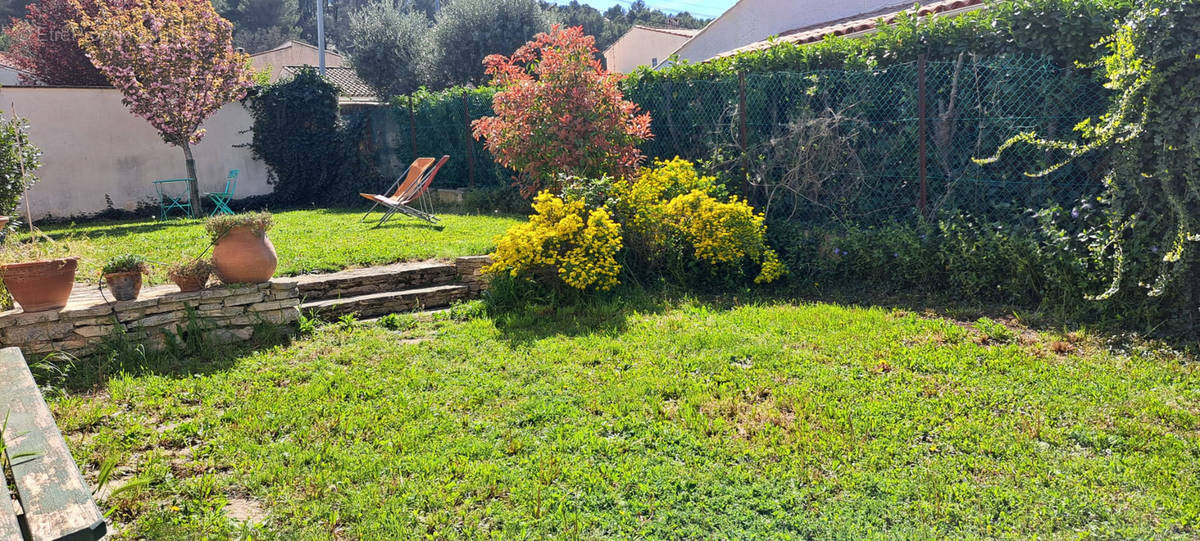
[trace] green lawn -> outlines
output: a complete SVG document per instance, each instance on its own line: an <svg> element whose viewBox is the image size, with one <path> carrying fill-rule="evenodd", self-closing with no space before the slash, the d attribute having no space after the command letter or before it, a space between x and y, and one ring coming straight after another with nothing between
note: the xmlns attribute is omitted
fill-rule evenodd
<svg viewBox="0 0 1200 541"><path fill-rule="evenodd" d="M439 228L408 218L393 219L380 228L372 228L374 222L360 223L364 210L289 210L274 214L275 227L268 233L279 255L278 276L430 258L447 258L488 253L493 247L492 239L520 220L512 217L458 214L441 214L443 228ZM109 257L126 253L140 254L158 263L151 283L167 282L164 270L171 263L197 256L209 246L209 240L200 220L140 220L113 222L91 222L45 226L43 230L53 238L64 241L70 254L81 257L79 280L93 279Z"/></svg>
<svg viewBox="0 0 1200 541"><path fill-rule="evenodd" d="M117 376L93 391L51 400L59 423L91 479L98 464L116 459L119 484L134 479L148 483L104 501L123 537L194 539L250 534L257 538L307 539L520 538L825 538L904 537L1195 538L1200 535L1200 367L1183 355L1141 347L1110 353L1097 337L1013 332L991 323L967 324L895 310L787 303L724 307L694 301L654 302L628 307L541 309L523 317L491 318L477 304L461 306L449 315L378 323L332 324L283 347L211 363L193 363Z"/></svg>

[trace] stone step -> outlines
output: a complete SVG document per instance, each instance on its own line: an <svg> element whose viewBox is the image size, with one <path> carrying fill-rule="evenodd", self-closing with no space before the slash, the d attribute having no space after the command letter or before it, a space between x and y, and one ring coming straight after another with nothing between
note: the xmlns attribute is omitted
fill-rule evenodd
<svg viewBox="0 0 1200 541"><path fill-rule="evenodd" d="M405 290L382 292L335 299L329 299L306 302L300 305L301 313L307 316L312 315L325 319L335 318L348 314L356 314L359 319L371 318L393 313L416 311L447 306L458 300L464 300L470 297L470 290L468 286L460 284L453 284Z"/></svg>
<svg viewBox="0 0 1200 541"><path fill-rule="evenodd" d="M437 286L449 284L458 280L458 273L454 263L430 262L409 262L383 266L355 269L329 273L296 276L301 297L308 302L327 300L342 299L385 292L392 292Z"/></svg>

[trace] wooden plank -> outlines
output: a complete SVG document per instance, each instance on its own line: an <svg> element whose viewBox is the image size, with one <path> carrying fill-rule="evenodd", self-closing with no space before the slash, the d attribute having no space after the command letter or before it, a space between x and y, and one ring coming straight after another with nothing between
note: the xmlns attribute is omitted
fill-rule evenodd
<svg viewBox="0 0 1200 541"><path fill-rule="evenodd" d="M21 541L22 537L16 517L16 511L15 506L8 489L8 484L2 471L0 471L0 541ZM3 422L2 417L0 417L0 426Z"/></svg>
<svg viewBox="0 0 1200 541"><path fill-rule="evenodd" d="M76 464L18 348L0 349L0 397L0 414L7 413L9 420L4 438L9 456L27 455L13 460L11 464L18 495L25 513L24 518L33 541L70 540L97 540L106 534L106 525Z"/></svg>

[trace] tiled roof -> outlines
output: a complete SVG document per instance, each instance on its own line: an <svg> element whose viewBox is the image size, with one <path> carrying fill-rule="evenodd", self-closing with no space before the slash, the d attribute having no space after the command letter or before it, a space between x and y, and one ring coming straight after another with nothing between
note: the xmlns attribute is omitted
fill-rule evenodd
<svg viewBox="0 0 1200 541"><path fill-rule="evenodd" d="M318 49L316 46L300 40L289 40L273 48L251 54L252 57L283 50L294 47L301 47L314 50ZM341 57L340 53L337 51L327 47L326 50L326 55Z"/></svg>
<svg viewBox="0 0 1200 541"><path fill-rule="evenodd" d="M330 67L326 66L326 78L340 88L342 97L360 100L369 100L373 101L377 99L373 90L357 76L353 69L349 67ZM281 73L281 78L290 78L302 68L311 66L285 66Z"/></svg>
<svg viewBox="0 0 1200 541"><path fill-rule="evenodd" d="M909 13L919 17L933 16L961 10L981 8L985 0L944 0L917 7L914 13L912 6L892 8L828 23L808 27L793 29L782 33L775 38L756 42L721 54L714 58L719 58L750 51L765 49L779 43L805 44L820 41L829 36L849 35L874 30L881 19L885 25L894 23L902 13Z"/></svg>
<svg viewBox="0 0 1200 541"><path fill-rule="evenodd" d="M650 31L683 37L692 37L699 33L701 29L666 28L668 27L655 27L644 25L633 25L633 28L637 28Z"/></svg>

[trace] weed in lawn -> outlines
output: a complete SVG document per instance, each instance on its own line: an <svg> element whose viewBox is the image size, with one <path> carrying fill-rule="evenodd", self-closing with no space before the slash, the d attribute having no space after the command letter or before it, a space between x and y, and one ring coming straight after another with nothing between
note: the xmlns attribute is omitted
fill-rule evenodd
<svg viewBox="0 0 1200 541"><path fill-rule="evenodd" d="M394 331L406 331L416 328L418 323L415 317L411 314L402 314L392 313L379 318L378 323L384 328Z"/></svg>
<svg viewBox="0 0 1200 541"><path fill-rule="evenodd" d="M1007 343L1015 339L1016 335L1013 331L1004 325L986 317L981 317L974 323L973 328L980 333L980 343Z"/></svg>

